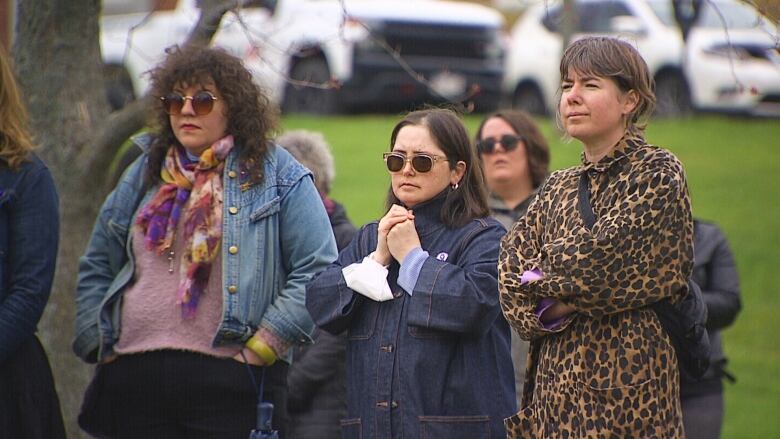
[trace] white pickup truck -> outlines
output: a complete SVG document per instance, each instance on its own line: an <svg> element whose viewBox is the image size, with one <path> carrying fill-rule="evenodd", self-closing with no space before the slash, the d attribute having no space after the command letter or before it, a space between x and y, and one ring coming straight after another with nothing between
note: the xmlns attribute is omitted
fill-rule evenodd
<svg viewBox="0 0 780 439"><path fill-rule="evenodd" d="M488 111L499 103L504 51L502 38L503 18L496 10L478 4L437 0L248 0L240 8L225 14L212 43L242 58L257 80L285 112L332 113L356 109L395 110L420 104L448 100L473 102L477 110ZM104 15L101 20L101 46L108 79L108 94L116 108L148 90L148 80L144 74L163 58L166 48L183 42L195 24L200 13L197 0L178 0L172 9L130 14ZM300 86L301 82L334 85L329 87Z"/></svg>

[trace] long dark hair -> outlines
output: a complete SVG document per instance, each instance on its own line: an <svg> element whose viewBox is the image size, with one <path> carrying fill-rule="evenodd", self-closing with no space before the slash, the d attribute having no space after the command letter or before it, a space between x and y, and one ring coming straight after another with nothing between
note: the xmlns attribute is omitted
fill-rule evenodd
<svg viewBox="0 0 780 439"><path fill-rule="evenodd" d="M277 111L261 88L253 80L251 74L244 66L240 59L220 49L189 46L184 48L175 47L169 50L166 60L150 72L152 97L158 98L171 92L176 85L181 84L191 85L196 84L206 85L211 80L226 103L227 113L227 132L233 136L242 168L249 175L249 181L256 184L262 181L263 162L268 146L268 139L276 129ZM160 182L160 173L163 161L169 147L180 144L174 134L170 122L170 118L161 105L159 99L154 99L152 123L157 132L149 153L149 164L147 170L147 180L152 183Z"/></svg>
<svg viewBox="0 0 780 439"><path fill-rule="evenodd" d="M518 110L507 109L494 112L485 117L480 124L477 130L475 137L477 141L482 140L482 130L487 121L494 118L500 118L510 125L517 135L521 137L525 146L529 170L532 182L534 188L538 188L544 181L549 173L550 153L548 144L537 125L528 113Z"/></svg>
<svg viewBox="0 0 780 439"><path fill-rule="evenodd" d="M390 140L390 147L391 151L400 129L409 125L426 127L439 148L445 153L451 170L455 168L458 161L463 161L466 165L465 173L456 189L449 189L440 216L442 222L449 227L461 227L473 219L489 216L489 211L486 199L486 189L482 170L475 152L471 147L469 137L465 127L456 113L450 110L437 108L410 112L393 129ZM394 204L402 204L393 192L391 184L388 193L386 203L387 211Z"/></svg>

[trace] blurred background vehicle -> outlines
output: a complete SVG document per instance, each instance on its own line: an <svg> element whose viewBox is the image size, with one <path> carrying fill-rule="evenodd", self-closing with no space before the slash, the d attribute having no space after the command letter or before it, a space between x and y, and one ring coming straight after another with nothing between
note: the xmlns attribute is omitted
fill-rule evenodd
<svg viewBox="0 0 780 439"><path fill-rule="evenodd" d="M764 116L780 116L780 55L777 42L778 28L751 6L734 0L714 0L702 2L703 8L685 43L676 22L670 0L574 0L573 38L596 34L617 36L635 44L655 78L658 103L657 115L675 116L701 110ZM512 29L503 89L513 106L540 115L554 113L557 103L557 93L560 81L558 64L562 50L562 8L560 2L539 1L533 3Z"/></svg>
<svg viewBox="0 0 780 439"><path fill-rule="evenodd" d="M473 102L477 110L493 110L500 99L504 60L502 33L504 19L495 9L478 4L437 0L249 0L243 2L241 8L226 14L212 42L243 58L256 79L285 111L327 114L358 109L403 109L424 103L434 103L448 100ZM160 1L152 12L104 13L101 22L101 45L108 82L108 96L116 109L147 91L148 83L143 74L160 60L166 47L184 42L200 15L197 0Z"/></svg>

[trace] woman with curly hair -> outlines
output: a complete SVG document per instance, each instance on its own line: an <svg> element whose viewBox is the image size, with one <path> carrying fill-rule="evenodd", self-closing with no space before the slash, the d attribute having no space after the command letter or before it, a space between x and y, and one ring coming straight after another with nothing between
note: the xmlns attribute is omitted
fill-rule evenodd
<svg viewBox="0 0 780 439"><path fill-rule="evenodd" d="M99 363L82 412L82 428L110 437L198 437L245 438L256 423L257 382L264 381L264 399L275 404L273 424L284 435L286 420L286 374L292 346L310 343L313 324L304 306L305 285L310 278L336 258L336 248L327 215L309 171L283 149L268 142L276 120L270 104L239 59L216 48L187 48L172 50L165 61L151 72L152 94L158 98L154 109L156 132L134 139L145 152L127 171L103 205L85 254L81 259L77 291L77 328L74 350L85 361ZM95 418L94 407L106 413L98 427L85 421Z"/></svg>
<svg viewBox="0 0 780 439"><path fill-rule="evenodd" d="M51 291L55 269L59 238L58 197L53 179L47 167L33 151L33 139L27 127L27 113L7 55L0 46L0 438L66 438L60 407L47 357L35 333Z"/></svg>

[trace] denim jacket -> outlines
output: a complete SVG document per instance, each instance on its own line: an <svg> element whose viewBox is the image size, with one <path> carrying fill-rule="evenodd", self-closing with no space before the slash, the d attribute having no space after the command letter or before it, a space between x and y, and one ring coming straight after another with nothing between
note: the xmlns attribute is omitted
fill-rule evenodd
<svg viewBox="0 0 780 439"><path fill-rule="evenodd" d="M30 160L23 163L20 169L12 171L4 161L0 161L0 363L4 362L34 333L50 295L55 268L59 237L58 197L53 179L47 167L35 155L31 155Z"/></svg>
<svg viewBox="0 0 780 439"><path fill-rule="evenodd" d="M222 279L223 317L212 343L216 346L244 343L261 325L293 345L310 344L313 323L305 307L305 285L313 275L323 269L338 256L328 217L309 171L281 147L271 145L265 158L262 184L242 188L237 147L227 156L224 171L222 259ZM77 355L88 362L94 362L112 353L121 331L121 298L123 290L131 281L135 270L131 229L139 207L149 201L157 191L158 187L148 188L139 203L147 157L145 152L127 171L102 207L85 254L81 257L76 295L76 336L72 347ZM135 140L143 150L147 149L152 139L148 136L141 136ZM232 246L238 246L238 252L234 254L227 250Z"/></svg>
<svg viewBox="0 0 780 439"><path fill-rule="evenodd" d="M374 222L363 227L347 248L342 251L337 262L314 278L307 287L307 306L318 326L332 333L347 331L347 383L348 417L341 422L343 438L385 438L390 439L457 438L506 439L503 419L516 411L513 369L510 354L510 329L500 310L497 280L497 262L500 238L506 231L494 218L476 219L462 227L448 228L439 219L442 203L440 197L414 208L415 224L422 246L430 255L424 262L411 296L397 285L399 264L395 261L388 267L388 283L395 299L382 302L373 301L348 288L341 268L359 261L375 250L378 223Z"/></svg>

